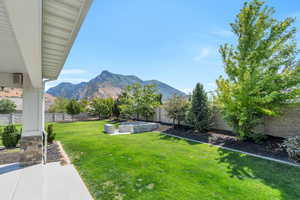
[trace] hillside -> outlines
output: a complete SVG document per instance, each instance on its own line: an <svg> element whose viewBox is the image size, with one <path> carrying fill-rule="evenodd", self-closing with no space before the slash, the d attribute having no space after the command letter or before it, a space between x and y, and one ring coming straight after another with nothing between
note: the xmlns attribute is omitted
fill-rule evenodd
<svg viewBox="0 0 300 200"><path fill-rule="evenodd" d="M87 82L83 82L78 84L66 83L61 83L58 85L49 89L47 93L57 97L61 97L77 99L97 97L108 98L108 97L117 98L118 96L124 88L135 83L139 83L143 85L153 84L156 85L157 92L162 94L164 100L175 94L184 96L186 94L162 82L155 80L144 81L137 77L132 75L125 75L115 74L108 71L103 71L101 74Z"/></svg>

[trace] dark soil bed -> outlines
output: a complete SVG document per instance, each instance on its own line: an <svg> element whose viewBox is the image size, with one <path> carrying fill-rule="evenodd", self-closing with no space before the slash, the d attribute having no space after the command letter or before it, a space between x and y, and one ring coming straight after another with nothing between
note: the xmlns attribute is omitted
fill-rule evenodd
<svg viewBox="0 0 300 200"><path fill-rule="evenodd" d="M4 164L15 163L19 162L20 158L20 149L18 148L10 149L6 149L2 148L1 150L0 148L0 165ZM54 142L53 144L49 144L48 146L47 153L47 163L52 162L58 162L62 160L62 158L58 145Z"/></svg>
<svg viewBox="0 0 300 200"><path fill-rule="evenodd" d="M283 138L269 136L263 141L259 144L255 143L251 141L242 141L235 137L233 133L226 131L222 131L216 130L205 133L199 133L193 130L185 128L181 128L175 129L171 126L166 125L162 125L158 131L190 139L196 140L202 142L209 143L214 145L218 145L238 150L259 155L277 159L290 162L294 162L289 160L288 155L284 148L280 147L283 141Z"/></svg>

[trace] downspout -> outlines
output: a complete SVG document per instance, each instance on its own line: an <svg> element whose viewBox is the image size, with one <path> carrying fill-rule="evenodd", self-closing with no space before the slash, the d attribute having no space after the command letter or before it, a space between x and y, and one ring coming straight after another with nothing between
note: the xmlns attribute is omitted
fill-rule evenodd
<svg viewBox="0 0 300 200"><path fill-rule="evenodd" d="M43 107L44 116L42 128L43 134L43 147L44 145L43 152L43 164L46 165L47 161L47 136L48 134L45 129L45 94L44 96L45 92L45 85L46 83L54 80L55 79L45 79L47 80L43 80L43 105L44 109Z"/></svg>

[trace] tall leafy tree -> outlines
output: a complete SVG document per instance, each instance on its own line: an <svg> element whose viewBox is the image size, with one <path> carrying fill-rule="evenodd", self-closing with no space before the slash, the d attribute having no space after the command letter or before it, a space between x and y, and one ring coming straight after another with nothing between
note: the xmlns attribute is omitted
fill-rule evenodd
<svg viewBox="0 0 300 200"><path fill-rule="evenodd" d="M137 117L138 118L141 116L146 118L146 120L147 120L155 114L155 110L160 104L159 94L156 93L155 86L153 85L147 85L143 86L140 84L134 84L129 86L125 89L120 97L121 104L120 107L122 116L126 118L133 118Z"/></svg>
<svg viewBox="0 0 300 200"><path fill-rule="evenodd" d="M16 111L16 104L12 101L8 99L1 99L0 102L0 114L8 114L12 113Z"/></svg>
<svg viewBox="0 0 300 200"><path fill-rule="evenodd" d="M223 60L227 78L221 77L217 80L218 90L217 92L219 105L220 105L226 121L234 128L234 130L242 139L255 137L258 133L255 131L255 127L262 122L263 116L276 116L280 114L285 105L299 96L300 70L300 66L295 59L298 52L296 47L295 36L296 30L293 26L295 19L291 18L287 18L281 21L276 20L272 16L275 12L273 8L269 8L261 1L255 0L250 2L246 2L240 12L236 17L235 22L231 24L232 31L237 36L237 45L234 46L226 44L221 46L220 50Z"/></svg>
<svg viewBox="0 0 300 200"><path fill-rule="evenodd" d="M95 97L97 98L93 98L90 104L90 107L89 112L94 115L97 115L99 118L100 119L108 118L112 116L113 112L114 104L114 100L111 98L101 98Z"/></svg>
<svg viewBox="0 0 300 200"><path fill-rule="evenodd" d="M76 115L80 113L81 111L81 107L80 103L73 99L71 100L70 100L66 107L67 114L71 115L72 117L72 122L74 118L74 115Z"/></svg>
<svg viewBox="0 0 300 200"><path fill-rule="evenodd" d="M176 121L179 126L183 120L186 118L186 114L188 110L189 106L189 102L185 97L174 94L174 95L165 102L164 107L167 112L167 114L173 121L173 123L174 127L175 126Z"/></svg>
<svg viewBox="0 0 300 200"><path fill-rule="evenodd" d="M55 99L54 103L49 107L48 111L51 112L62 113L66 113L67 111L67 109L66 108L70 100L67 100L69 99L58 97L60 98Z"/></svg>
<svg viewBox="0 0 300 200"><path fill-rule="evenodd" d="M193 91L191 101L191 106L188 115L188 121L194 128L200 132L201 132L205 131L209 129L211 124L211 113L209 107L207 94L202 84L198 83Z"/></svg>

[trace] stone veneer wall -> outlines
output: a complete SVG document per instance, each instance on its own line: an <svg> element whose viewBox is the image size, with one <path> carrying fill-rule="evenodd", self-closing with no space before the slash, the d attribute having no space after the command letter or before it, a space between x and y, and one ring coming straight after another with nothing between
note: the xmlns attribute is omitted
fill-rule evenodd
<svg viewBox="0 0 300 200"><path fill-rule="evenodd" d="M43 162L43 136L25 136L27 137L22 137L20 143L21 154L20 155L20 161L21 165L26 166L34 165L35 164L39 164Z"/></svg>

